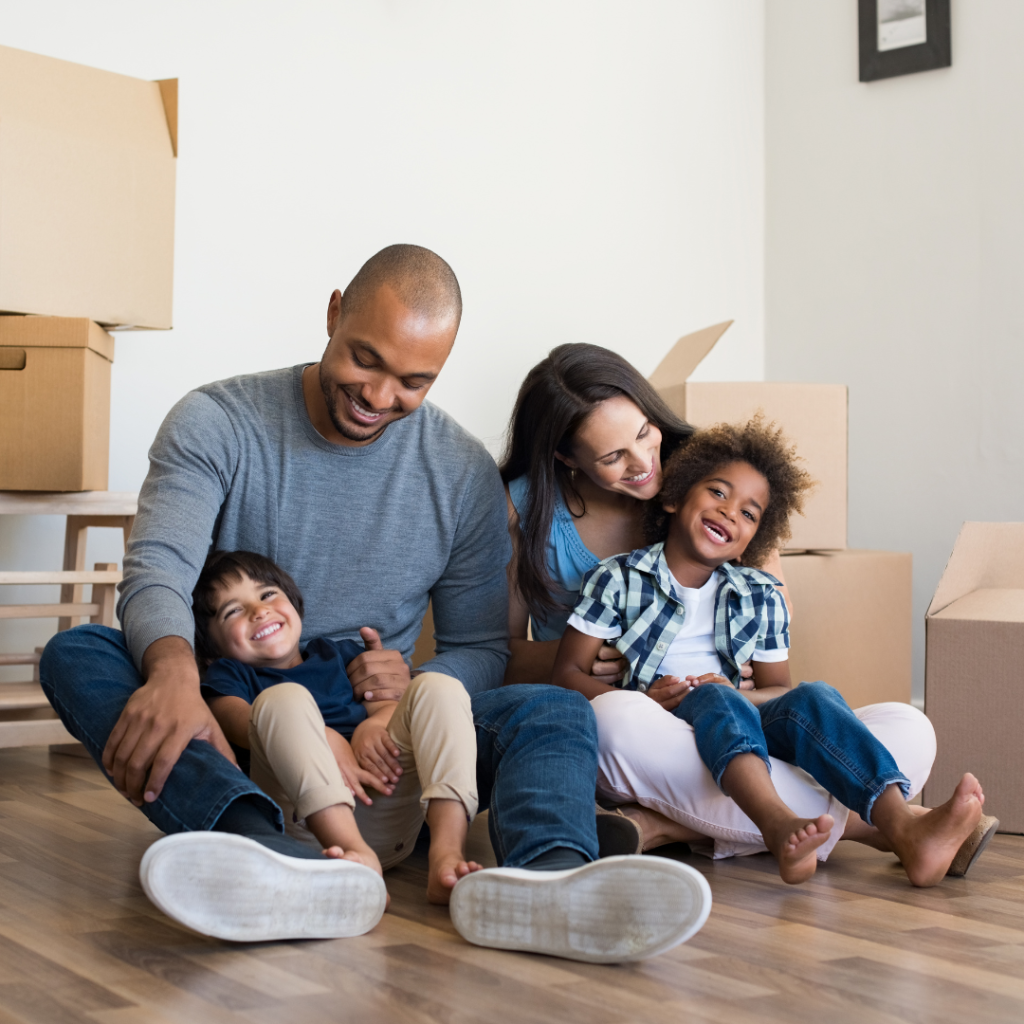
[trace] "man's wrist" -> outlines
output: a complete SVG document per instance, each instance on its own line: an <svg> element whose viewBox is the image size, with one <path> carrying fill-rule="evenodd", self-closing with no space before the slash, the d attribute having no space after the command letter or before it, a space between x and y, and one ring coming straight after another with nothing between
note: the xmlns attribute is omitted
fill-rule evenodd
<svg viewBox="0 0 1024 1024"><path fill-rule="evenodd" d="M172 682L176 685L180 685L184 682L192 682L198 689L199 681L199 672L192 649L186 640L179 636L167 636L154 641L145 651L142 663L142 674L147 684L153 683Z"/></svg>

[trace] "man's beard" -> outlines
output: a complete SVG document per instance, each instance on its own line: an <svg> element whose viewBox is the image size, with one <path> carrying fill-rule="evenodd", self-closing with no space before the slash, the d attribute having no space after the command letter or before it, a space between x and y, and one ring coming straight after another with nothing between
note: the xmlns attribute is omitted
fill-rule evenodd
<svg viewBox="0 0 1024 1024"><path fill-rule="evenodd" d="M343 420L339 414L337 391L345 389L336 387L326 380L321 367L319 378L321 388L330 420L337 431L348 440L359 442L365 442L373 440L386 429L388 422L384 422L379 428L365 428L365 432L361 432Z"/></svg>

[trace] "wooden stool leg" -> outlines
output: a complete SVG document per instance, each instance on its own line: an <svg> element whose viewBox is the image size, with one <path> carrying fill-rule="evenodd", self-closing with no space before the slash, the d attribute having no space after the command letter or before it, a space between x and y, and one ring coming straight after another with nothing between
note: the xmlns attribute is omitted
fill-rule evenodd
<svg viewBox="0 0 1024 1024"><path fill-rule="evenodd" d="M116 600L116 584L92 584L92 603L100 605L99 611L89 619L91 623L101 624L112 628L114 623ZM95 571L117 571L117 563L97 563L93 566Z"/></svg>
<svg viewBox="0 0 1024 1024"><path fill-rule="evenodd" d="M84 571L85 564L88 523L88 517L67 515L67 519L63 570L68 571ZM81 585L64 585L61 589L61 603L82 603L82 590ZM61 617L58 621L58 632L81 624L82 618L77 617Z"/></svg>

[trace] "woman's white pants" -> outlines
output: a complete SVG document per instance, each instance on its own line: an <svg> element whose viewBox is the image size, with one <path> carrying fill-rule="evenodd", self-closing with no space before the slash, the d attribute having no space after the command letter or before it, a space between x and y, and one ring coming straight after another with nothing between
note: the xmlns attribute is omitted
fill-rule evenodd
<svg viewBox="0 0 1024 1024"><path fill-rule="evenodd" d="M718 788L698 755L693 728L641 692L620 690L600 695L591 702L598 723L599 745L598 798L611 803L639 803L708 837L705 843L691 843L691 849L717 859L763 852L766 848L753 822ZM884 703L859 708L853 712L891 753L899 768L911 783L911 798L923 788L937 753L934 729L924 714L906 703ZM782 800L800 817L815 818L824 813L832 815L836 823L827 842L818 851L818 860L825 860L845 830L850 811L800 769L772 758L772 780Z"/></svg>

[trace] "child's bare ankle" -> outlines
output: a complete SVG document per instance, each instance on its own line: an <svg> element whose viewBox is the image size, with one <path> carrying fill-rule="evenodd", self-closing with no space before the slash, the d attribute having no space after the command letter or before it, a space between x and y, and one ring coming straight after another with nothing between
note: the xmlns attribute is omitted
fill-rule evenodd
<svg viewBox="0 0 1024 1024"><path fill-rule="evenodd" d="M962 844L975 828L983 812L984 797L976 778L968 774L963 777L948 801L924 814L908 816L908 823L893 840L893 848L903 865L912 884L921 887L930 887L942 880Z"/></svg>

